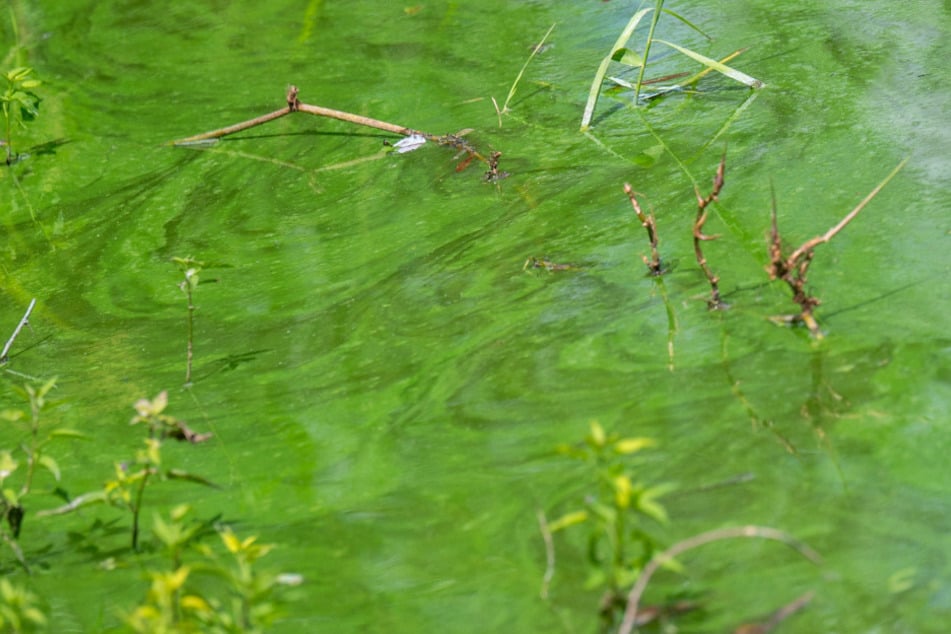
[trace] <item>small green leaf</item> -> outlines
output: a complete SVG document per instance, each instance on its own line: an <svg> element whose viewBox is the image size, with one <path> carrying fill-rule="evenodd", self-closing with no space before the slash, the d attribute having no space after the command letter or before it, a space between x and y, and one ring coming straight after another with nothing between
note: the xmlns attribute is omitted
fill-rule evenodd
<svg viewBox="0 0 951 634"><path fill-rule="evenodd" d="M630 477L626 474L622 474L613 478L612 482L615 492L615 499L617 507L621 509L627 509L630 505L633 486Z"/></svg>
<svg viewBox="0 0 951 634"><path fill-rule="evenodd" d="M96 503L108 502L108 494L104 491L95 491L78 496L65 505L52 509L43 510L36 513L37 517L60 515L68 513L85 506Z"/></svg>
<svg viewBox="0 0 951 634"><path fill-rule="evenodd" d="M568 513L548 524L548 530L552 533L585 522L589 516L588 512L582 510Z"/></svg>
<svg viewBox="0 0 951 634"><path fill-rule="evenodd" d="M656 445L656 442L652 439L644 437L636 437L634 438L629 438L621 439L614 443L613 447L616 453L625 455L635 453L645 448Z"/></svg>
<svg viewBox="0 0 951 634"><path fill-rule="evenodd" d="M15 422L20 420L24 418L25 414L23 411L19 410L8 409L0 412L0 418L1 418L10 422Z"/></svg>
<svg viewBox="0 0 951 634"><path fill-rule="evenodd" d="M589 441L594 447L598 448L603 447L606 441L606 435L602 426L596 421L592 420L590 423L590 428Z"/></svg>
<svg viewBox="0 0 951 634"><path fill-rule="evenodd" d="M643 60L642 56L632 49L622 48L614 51L611 58L614 61L633 67L639 67L643 65Z"/></svg>
<svg viewBox="0 0 951 634"><path fill-rule="evenodd" d="M707 57L673 43L664 40L656 39L654 41L668 46L691 58L707 67L712 69L751 88L757 89L765 87L765 83L728 66L716 60Z"/></svg>
<svg viewBox="0 0 951 634"><path fill-rule="evenodd" d="M49 471L57 482L60 481L61 473L57 463L51 456L43 455L39 457L38 463Z"/></svg>
<svg viewBox="0 0 951 634"><path fill-rule="evenodd" d="M89 436L77 430L69 428L57 428L49 431L49 438L67 438L88 440Z"/></svg>
<svg viewBox="0 0 951 634"><path fill-rule="evenodd" d="M659 486L645 490L638 495L635 505L638 511L660 523L666 524L669 519L666 510L656 499L669 492L670 487L664 486Z"/></svg>
<svg viewBox="0 0 951 634"><path fill-rule="evenodd" d="M11 452L7 450L2 450L0 453L0 482L11 474L18 467L18 463L12 456Z"/></svg>
<svg viewBox="0 0 951 634"><path fill-rule="evenodd" d="M218 486L206 478L178 469L170 469L166 472L166 476L170 479L184 480L218 489Z"/></svg>

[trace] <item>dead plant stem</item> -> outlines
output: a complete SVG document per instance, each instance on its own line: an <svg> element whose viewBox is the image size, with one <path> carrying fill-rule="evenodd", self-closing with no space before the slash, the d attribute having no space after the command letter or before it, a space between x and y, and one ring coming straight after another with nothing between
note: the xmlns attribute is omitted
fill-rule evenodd
<svg viewBox="0 0 951 634"><path fill-rule="evenodd" d="M8 354L15 340L24 326L28 324L29 317L36 303L36 299L33 297L25 313L21 319L10 337L7 341L0 355L0 364L5 364L8 360Z"/></svg>
<svg viewBox="0 0 951 634"><path fill-rule="evenodd" d="M758 538L774 540L783 543L797 551L802 556L817 564L821 563L821 556L809 547L786 533L769 527L749 525L740 527L733 527L708 531L679 542L660 554L654 556L643 570L629 593L623 620L617 634L630 634L635 626L639 601L654 573L663 565L672 561L679 555L687 551L713 542L735 538Z"/></svg>

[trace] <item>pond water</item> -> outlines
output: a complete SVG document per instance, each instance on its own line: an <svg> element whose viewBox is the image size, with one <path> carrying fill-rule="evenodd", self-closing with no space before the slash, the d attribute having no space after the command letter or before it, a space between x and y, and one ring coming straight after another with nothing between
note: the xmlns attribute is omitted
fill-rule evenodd
<svg viewBox="0 0 951 634"><path fill-rule="evenodd" d="M751 524L781 528L823 554L819 567L774 543L744 539L685 554L683 573L659 572L647 591L648 604L680 592L702 595L704 611L683 626L694 632L729 632L813 589L814 601L780 628L790 632L943 632L951 616L949 383L948 210L949 9L946 3L835 2L797 6L760 1L667 3L714 38L710 42L667 15L656 35L717 58L747 47L731 64L768 84L757 93L712 74L696 86L634 110L629 92L606 92L587 136L578 131L593 72L637 7L620 1L505 2L91 2L14 2L1 31L7 69L24 61L43 79L41 115L14 139L30 156L0 174L3 300L0 333L12 331L33 296L39 303L5 367L2 408L16 404L12 389L26 377L57 378L55 420L92 437L57 454L69 493L96 489L141 446L141 432L127 425L135 400L169 389L169 412L216 436L203 446L169 447L169 460L220 485L216 490L167 481L148 491L155 512L184 502L276 547L260 565L302 575L274 632L596 632L599 590L586 588L584 530L556 534L557 564L547 600L539 597L547 559L536 516L577 509L593 486L583 467L556 453L555 446L581 440L593 419L618 434L656 439L635 464L644 482L677 486L665 503L671 522L647 528L665 546L713 528ZM126 516L92 506L70 516L26 519L20 542L35 571L28 578L5 549L4 572L40 596L56 632L110 631L148 589L142 570L162 564L159 555L129 553ZM389 134L298 113L206 147L170 147L164 143L280 109L288 83L300 86L300 100L440 134L463 130L481 152L501 151L506 180L485 184L478 162L457 174L453 151L430 144L407 155L387 154ZM824 339L767 320L794 308L787 290L764 273L772 183L781 231L791 245L831 228L907 156L908 165L839 236L817 249L810 276ZM694 262L691 227L696 209L692 180L707 189L726 146L726 183L705 230L722 236L704 247L731 310L707 311L707 281ZM626 181L644 195L655 212L668 275L651 279L640 259L649 247L621 186ZM185 390L186 302L173 256L207 262L195 294L194 383ZM699 70L691 60L658 50L648 75ZM496 114L529 53L553 23L547 46L529 64L504 117ZM573 266L568 270L522 269L531 257ZM36 495L29 512L61 503L53 496ZM12 449L19 436L5 428L0 437Z"/></svg>

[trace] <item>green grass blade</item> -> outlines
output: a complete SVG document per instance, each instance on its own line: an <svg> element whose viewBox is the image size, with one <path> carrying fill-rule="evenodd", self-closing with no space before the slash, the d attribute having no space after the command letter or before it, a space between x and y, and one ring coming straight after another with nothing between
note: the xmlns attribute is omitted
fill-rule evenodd
<svg viewBox="0 0 951 634"><path fill-rule="evenodd" d="M625 50L628 42L640 22L653 8L646 8L638 11L634 14L620 35L609 53L602 61L593 79L584 111L580 131L585 132L589 127L597 101L599 97L602 84L610 63L618 51Z"/></svg>
<svg viewBox="0 0 951 634"><path fill-rule="evenodd" d="M534 46L530 55L519 72L511 87L501 110L502 113L507 112L509 103L514 96L520 81L529 64L535 56L541 49L549 36L557 24L553 23L541 40Z"/></svg>
<svg viewBox="0 0 951 634"><path fill-rule="evenodd" d="M663 9L663 12L671 16L680 21L687 26L698 33L710 42L714 39L693 23L681 15L668 9Z"/></svg>
<svg viewBox="0 0 951 634"><path fill-rule="evenodd" d="M712 69L751 88L757 89L765 87L765 83L722 63L668 41L657 39L655 41L666 45L691 58L707 67Z"/></svg>
<svg viewBox="0 0 951 634"><path fill-rule="evenodd" d="M643 57L643 62L640 68L635 86L635 90L633 102L637 105L639 98L643 79L649 57L649 54L653 39L654 32L662 11L664 0L657 0L657 2L646 41Z"/></svg>

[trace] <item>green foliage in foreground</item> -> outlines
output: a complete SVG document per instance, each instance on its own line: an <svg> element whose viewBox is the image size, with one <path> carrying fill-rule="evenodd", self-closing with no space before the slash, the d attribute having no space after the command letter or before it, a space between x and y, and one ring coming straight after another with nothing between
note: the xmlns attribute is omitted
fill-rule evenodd
<svg viewBox="0 0 951 634"><path fill-rule="evenodd" d="M119 614L128 630L139 633L261 633L279 615L277 591L280 586L300 584L300 576L262 573L256 565L273 547L257 543L257 537L239 538L230 527L189 519L190 507L184 504L173 509L167 519L155 514L153 523L154 545L168 556L167 567L145 569L149 587L141 604ZM143 549L138 535L146 484L166 479L180 479L210 485L206 479L164 465L161 452L162 442L168 438L198 443L211 439L211 434L197 434L181 420L166 413L168 394L164 391L152 399L141 399L134 404L136 414L129 423L146 429L145 446L132 461L115 463L115 477L106 481L102 489L71 498L60 484L60 467L48 452L48 445L57 438L83 437L78 431L62 427L49 427L40 415L53 406L48 394L56 387L53 379L37 387L29 384L15 390L28 405L0 412L0 421L22 426L25 438L18 452L0 448L0 514L0 537L6 542L25 571L31 570L18 540L25 512L23 503L34 489L36 467L42 467L58 485L49 492L69 500L64 506L35 513L37 517L55 517L99 502L132 513L131 554ZM31 591L0 578L0 632L45 631L48 620ZM214 531L222 544L216 549L201 540ZM101 563L106 568L117 566L115 556Z"/></svg>
<svg viewBox="0 0 951 634"><path fill-rule="evenodd" d="M603 606L608 617L621 600L623 591L632 584L653 556L657 545L645 528L645 522L667 523L668 515L658 499L671 489L667 486L650 486L643 483L629 458L656 443L652 439L641 437L624 438L606 432L598 422L591 422L589 432L581 444L559 446L559 453L582 461L589 466L593 488L586 497L582 508L570 511L548 524L547 529L552 533L582 524L588 528L588 558L589 574L586 587L604 589Z"/></svg>
<svg viewBox="0 0 951 634"><path fill-rule="evenodd" d="M25 129L26 122L34 120L39 115L40 97L32 90L41 85L41 81L34 78L32 68L26 67L17 67L3 74L6 84L6 89L0 96L0 104L4 121L4 136L3 141L6 151L6 161L8 165L15 160L16 154L13 150L12 130L16 127Z"/></svg>
<svg viewBox="0 0 951 634"><path fill-rule="evenodd" d="M183 505L172 510L168 521L156 515L153 530L169 557L170 565L166 570L148 570L150 586L145 599L123 618L127 626L133 632L144 634L201 632L206 633L263 632L279 613L274 596L275 590L282 585L295 585L301 581L296 575L276 575L258 572L256 562L269 553L273 546L258 544L255 537L240 539L228 526L216 530L226 553L223 557L208 544L193 544L205 524L185 521L191 507Z"/></svg>

